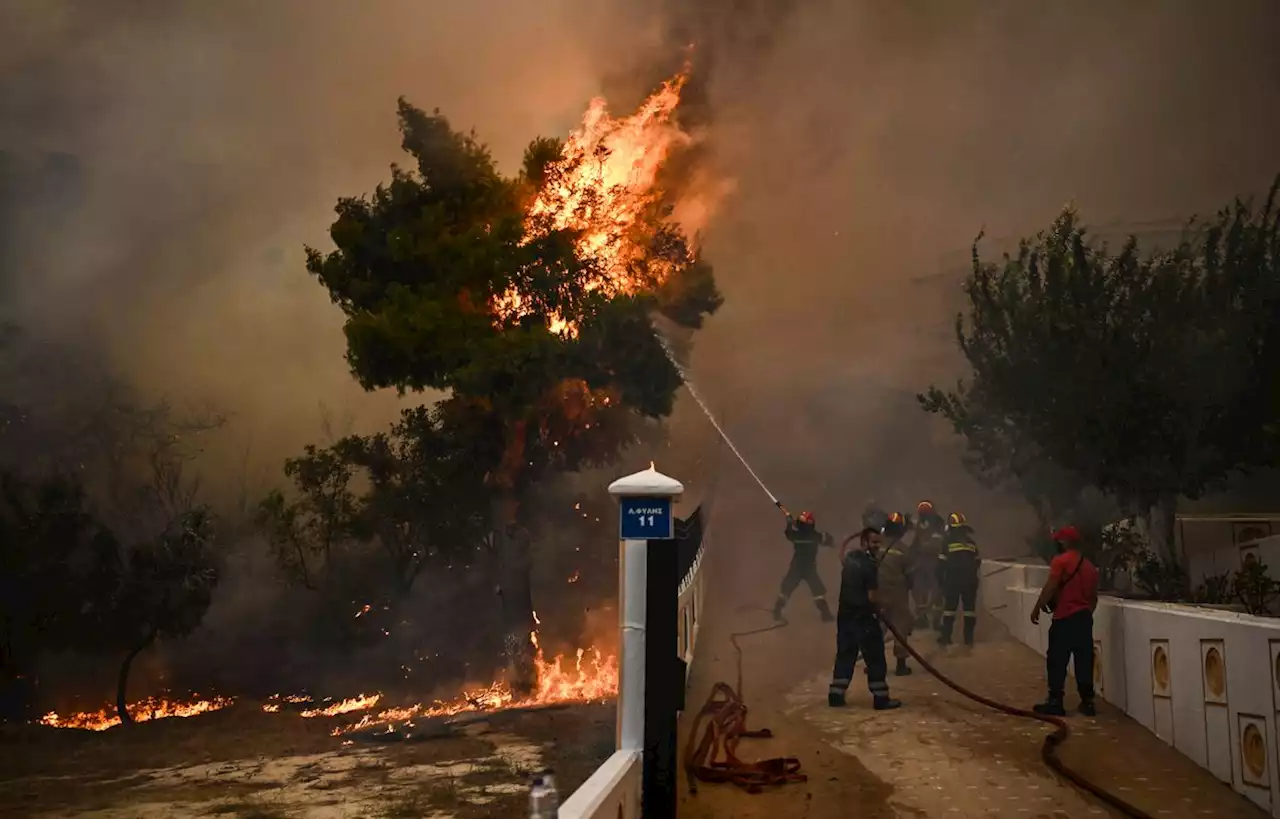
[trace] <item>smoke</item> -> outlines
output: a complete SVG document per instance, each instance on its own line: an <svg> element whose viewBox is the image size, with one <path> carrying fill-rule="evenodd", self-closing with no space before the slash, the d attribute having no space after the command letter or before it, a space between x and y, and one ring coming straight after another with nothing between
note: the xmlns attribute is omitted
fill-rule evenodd
<svg viewBox="0 0 1280 819"><path fill-rule="evenodd" d="M439 106L458 127L475 127L506 169L514 169L530 137L567 131L597 89L604 54L630 32L607 5L568 0L533 6L494 0L462 5L400 0L358 5L337 0L275 2L170 0L22 0L0 9L0 149L23 158L60 150L77 158L86 186L76 208L37 236L26 230L24 264L8 287L9 311L43 333L108 350L114 367L149 393L212 402L232 413L234 438L216 470L240 469L248 448L257 467L269 466L320 437L320 406L327 407L340 428L375 429L394 416L400 403L390 394L365 395L347 374L339 313L303 268L303 243L323 247L337 197L371 191L400 157L394 105L399 94L428 109Z"/></svg>
<svg viewBox="0 0 1280 819"><path fill-rule="evenodd" d="M959 287L965 261L947 275L943 255L965 250L981 228L994 237L1026 235L1043 228L1069 200L1094 224L1175 219L1212 211L1236 196L1262 192L1280 167L1280 91L1272 79L1280 74L1280 9L1266 0L1213 5L1191 2L1033 4L1019 3L734 2L726 0L670 13L683 38L707 40L700 67L712 162L736 187L705 235L704 251L716 266L727 303L698 338L692 371L755 466L786 504L816 509L820 522L850 532L867 497L910 511L922 496L946 509L963 508L982 532L988 555L1018 554L1031 521L1021 502L982 491L959 467L961 442L916 407L912 394L930 383L949 384L964 373L950 328L963 303ZM748 486L741 491L756 513L735 509L729 537L768 545L776 522L763 494ZM768 550L765 584L781 575L786 550Z"/></svg>
<svg viewBox="0 0 1280 819"><path fill-rule="evenodd" d="M964 507L997 552L1015 551L1026 522L1017 503L979 490L958 466L959 443L914 407L915 390L960 375L948 325L960 305L957 279L940 275L942 255L965 247L982 227L995 237L1035 231L1072 199L1091 222L1183 217L1264 185L1279 168L1280 106L1277 9L1271 0L1208 4L1187 0L1068 4L734 0L698 3L478 0L471 2L304 0L11 0L0 7L0 149L32 163L48 151L73 155L80 174L72 203L35 219L26 205L3 310L43 335L96 352L149 395L211 402L233 416L205 466L215 478L256 485L277 480L279 460L322 438L322 406L335 434L381 428L403 403L391 393L363 393L346 372L340 315L302 267L302 243L325 247L335 199L371 190L400 157L393 108L399 94L475 129L509 170L531 136L567 132L592 95L604 91L621 111L688 57L696 65L685 114L702 132L711 176L734 184L702 238L727 302L696 340L692 371L742 449L785 504L818 510L821 525L851 530L867 497L904 507L927 495L945 509ZM773 536L774 512L756 488L721 493L735 509L732 537L749 544ZM264 587L215 605L213 621L271 591Z"/></svg>

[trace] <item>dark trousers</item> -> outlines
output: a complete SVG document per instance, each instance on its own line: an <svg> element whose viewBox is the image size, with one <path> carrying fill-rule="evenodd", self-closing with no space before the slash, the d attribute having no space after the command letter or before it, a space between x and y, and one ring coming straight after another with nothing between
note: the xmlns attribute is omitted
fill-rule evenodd
<svg viewBox="0 0 1280 819"><path fill-rule="evenodd" d="M793 557L787 572L782 581L777 601L777 608L781 609L802 581L807 584L815 601L821 605L825 604L826 589L818 573L816 559L802 559Z"/></svg>
<svg viewBox="0 0 1280 819"><path fill-rule="evenodd" d="M1061 700L1064 696L1068 662L1073 662L1078 692L1082 700L1092 700L1095 695L1093 684L1093 615L1091 611L1083 611L1052 622L1048 637L1049 641L1046 657L1047 678L1050 699Z"/></svg>
<svg viewBox="0 0 1280 819"><path fill-rule="evenodd" d="M976 575L965 574L958 576L946 576L944 588L944 608L941 629L943 642L950 642L958 609L963 605L964 627L964 639L967 644L973 644L977 614L976 610L979 579Z"/></svg>
<svg viewBox="0 0 1280 819"><path fill-rule="evenodd" d="M886 680L887 672L884 636L876 616L870 612L857 612L853 613L842 611L837 615L837 648L830 690L832 694L844 695L851 684L857 660L860 654L863 659L870 692L876 697L888 697L889 691Z"/></svg>

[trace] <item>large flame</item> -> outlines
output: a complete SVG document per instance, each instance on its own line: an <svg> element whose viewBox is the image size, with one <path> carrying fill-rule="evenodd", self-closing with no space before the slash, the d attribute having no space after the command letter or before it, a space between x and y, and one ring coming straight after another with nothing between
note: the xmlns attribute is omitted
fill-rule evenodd
<svg viewBox="0 0 1280 819"><path fill-rule="evenodd" d="M652 260L649 255L646 233L654 207L664 195L658 184L659 173L675 149L688 145L693 139L672 120L688 75L683 72L662 85L632 116L616 119L610 116L605 99L593 98L580 126L565 140L560 158L547 165L547 181L529 208L528 229L531 236L572 227L581 232L578 248L581 257L594 263L597 276L586 284L587 291L602 290L606 295L633 294L662 283L685 259ZM513 287L494 302L495 312L504 321L526 314L525 298ZM551 331L572 336L577 329L561 316L550 316L549 324Z"/></svg>

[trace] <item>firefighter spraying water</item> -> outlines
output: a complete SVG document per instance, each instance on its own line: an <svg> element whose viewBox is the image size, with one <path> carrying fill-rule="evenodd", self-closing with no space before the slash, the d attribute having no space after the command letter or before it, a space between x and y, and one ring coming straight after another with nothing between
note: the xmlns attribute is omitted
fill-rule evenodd
<svg viewBox="0 0 1280 819"><path fill-rule="evenodd" d="M963 513L953 513L941 528L931 502L923 501L917 506L918 526L900 513L886 513L874 499L864 507L862 531L846 539L841 548L842 575L836 623L836 655L828 698L830 707L843 707L858 657L862 657L875 710L895 710L903 704L889 695L884 629L893 635L898 675L911 673L906 658L911 657L947 687L984 706L1006 714L1051 724L1056 729L1043 742L1041 755L1046 765L1069 781L1134 819L1151 819L1150 815L1089 781L1058 759L1057 749L1069 736L1069 727L1060 717L1012 707L965 689L940 672L906 641L918 618L931 621L939 595L944 598L940 643L949 644L958 607L964 606L964 642L973 645L980 561L974 533ZM747 731L739 638L787 627L785 618L772 625L729 635L738 659L738 690L719 682L696 718L685 752L684 766L694 793L697 781L732 782L755 794L764 786L806 781L794 756L746 763L732 752L741 736L769 736L769 731ZM787 516L786 534L796 549L774 612L779 619L786 600L802 580L808 582L825 620L829 619L821 580L809 568L809 555L828 539L817 530L813 513L803 512L795 520L746 460L697 391L662 334L657 333L667 355L707 419L771 502ZM917 605L914 619L910 608L914 590L921 577L926 587L914 595ZM915 529L910 550L903 546L903 536ZM882 569L891 589L882 592Z"/></svg>

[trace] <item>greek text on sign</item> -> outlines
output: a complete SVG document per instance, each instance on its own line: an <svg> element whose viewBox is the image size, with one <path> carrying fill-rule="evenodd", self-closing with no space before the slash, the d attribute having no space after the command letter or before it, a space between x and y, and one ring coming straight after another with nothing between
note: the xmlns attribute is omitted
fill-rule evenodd
<svg viewBox="0 0 1280 819"><path fill-rule="evenodd" d="M670 539L674 538L674 522L671 500L667 498L641 497L622 497L620 501L620 538L634 540Z"/></svg>

